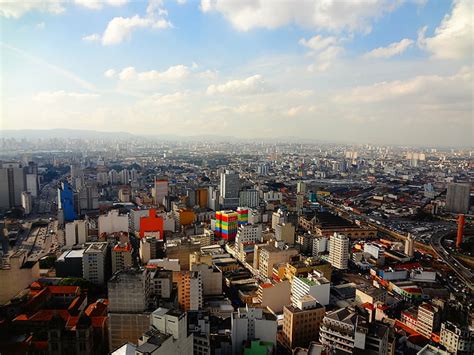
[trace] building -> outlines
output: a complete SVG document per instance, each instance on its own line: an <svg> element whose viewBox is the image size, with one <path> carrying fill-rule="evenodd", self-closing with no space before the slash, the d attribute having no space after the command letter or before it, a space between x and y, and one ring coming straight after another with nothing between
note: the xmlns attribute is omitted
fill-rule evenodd
<svg viewBox="0 0 474 355"><path fill-rule="evenodd" d="M130 202L131 198L131 194L130 187L128 186L122 186L119 190L118 195L119 201L125 203L126 203Z"/></svg>
<svg viewBox="0 0 474 355"><path fill-rule="evenodd" d="M156 179L155 177L154 192L154 200L156 205L164 205L164 201L168 196L168 179L165 177L157 177Z"/></svg>
<svg viewBox="0 0 474 355"><path fill-rule="evenodd" d="M239 196L239 205L251 208L255 208L259 206L260 202L260 195L258 190L254 189L248 189L250 190L246 190L240 191Z"/></svg>
<svg viewBox="0 0 474 355"><path fill-rule="evenodd" d="M20 163L3 163L0 172L0 209L8 209L14 207L18 207L22 206L22 197L21 195L23 191L27 191L27 184L26 177L27 169L26 167L22 167Z"/></svg>
<svg viewBox="0 0 474 355"><path fill-rule="evenodd" d="M297 184L297 194L304 194L302 195L306 194L306 183L302 181L298 181Z"/></svg>
<svg viewBox="0 0 474 355"><path fill-rule="evenodd" d="M452 354L448 352L429 344L427 344L416 353L418 355L449 355Z"/></svg>
<svg viewBox="0 0 474 355"><path fill-rule="evenodd" d="M74 249L63 252L58 258L55 263L56 277L72 277L83 278L83 270L82 266L83 260L83 256L85 249Z"/></svg>
<svg viewBox="0 0 474 355"><path fill-rule="evenodd" d="M24 211L25 216L26 215L28 215L32 212L33 204L33 200L32 195L31 193L27 191L23 191L21 194L21 205Z"/></svg>
<svg viewBox="0 0 474 355"><path fill-rule="evenodd" d="M283 319L282 342L287 349L290 350L299 347L308 347L311 341L318 341L319 337L319 328L323 318L325 315L325 307L318 303L316 299L310 295L306 295L297 300L296 305L288 305L283 307Z"/></svg>
<svg viewBox="0 0 474 355"><path fill-rule="evenodd" d="M165 270L158 267L150 272L150 283L151 295L159 299L170 299L172 293L173 285L173 272L169 270Z"/></svg>
<svg viewBox="0 0 474 355"><path fill-rule="evenodd" d="M468 325L460 326L451 322L447 321L441 324L440 339L440 344L444 346L451 354L466 355L474 353L474 330L470 329Z"/></svg>
<svg viewBox="0 0 474 355"><path fill-rule="evenodd" d="M307 258L303 260L298 260L287 263L284 270L285 274L280 276L280 278L287 278L291 282L295 276L305 276L309 273L316 271L320 272L327 280L331 281L332 271L332 265L326 261L321 259L313 258Z"/></svg>
<svg viewBox="0 0 474 355"><path fill-rule="evenodd" d="M319 340L326 350L333 351L338 351L349 354L353 353L355 349L365 349L366 335L368 332L368 327L367 320L349 308L340 308L340 309L327 313L323 319L320 329L320 335Z"/></svg>
<svg viewBox="0 0 474 355"><path fill-rule="evenodd" d="M65 246L71 246L86 243L88 236L88 225L87 221L83 220L75 220L65 224Z"/></svg>
<svg viewBox="0 0 474 355"><path fill-rule="evenodd" d="M178 299L178 304L181 310L185 311L192 310L198 310L202 308L203 304L203 285L201 273L196 271L182 271L178 272L175 272L173 276L173 281L177 283Z"/></svg>
<svg viewBox="0 0 474 355"><path fill-rule="evenodd" d="M309 273L307 277L299 276L293 278L291 288L291 298L292 304L295 308L300 300L304 295L309 295L315 298L317 302L324 306L329 305L330 293L330 282L325 278L321 272L313 271L313 273Z"/></svg>
<svg viewBox="0 0 474 355"><path fill-rule="evenodd" d="M431 338L433 331L438 331L440 326L440 313L438 308L429 303L425 302L418 307L417 321L416 324L416 329L419 333L428 338Z"/></svg>
<svg viewBox="0 0 474 355"><path fill-rule="evenodd" d="M153 236L157 238L157 240L163 240L164 235L163 234L164 226L164 222L162 217L156 216L156 209L150 209L147 217L141 217L140 220L139 234L140 238L147 236Z"/></svg>
<svg viewBox="0 0 474 355"><path fill-rule="evenodd" d="M291 261L289 260L298 254L297 250L293 248L282 249L278 248L270 244L268 244L263 246L259 247L258 260L258 266L259 272L262 277L266 277L271 278L273 273L273 266L278 263Z"/></svg>
<svg viewBox="0 0 474 355"><path fill-rule="evenodd" d="M185 312L163 308L160 307L151 314L151 329L143 334L138 341L138 345L135 349L134 354L138 355L142 354L147 355L165 355L172 354L193 355L193 334L188 335L187 322L187 316Z"/></svg>
<svg viewBox="0 0 474 355"><path fill-rule="evenodd" d="M410 234L408 234L407 238L405 241L404 252L408 257L413 258L414 256L414 252L415 248L414 247L415 241L412 235Z"/></svg>
<svg viewBox="0 0 474 355"><path fill-rule="evenodd" d="M94 284L98 285L102 285L106 282L107 268L106 270L107 254L108 251L107 246L107 242L94 242L89 244L84 252L83 257L83 278L89 281Z"/></svg>
<svg viewBox="0 0 474 355"><path fill-rule="evenodd" d="M453 213L468 213L470 206L470 184L466 183L450 183L447 188L446 201L446 210Z"/></svg>
<svg viewBox="0 0 474 355"><path fill-rule="evenodd" d="M335 233L329 240L329 256L328 260L332 265L334 267L338 269L344 270L348 268L349 252L350 242L349 238L343 235Z"/></svg>
<svg viewBox="0 0 474 355"><path fill-rule="evenodd" d="M150 298L152 291L150 284L150 272L146 269L127 269L115 273L108 282L108 316L109 320L108 324L109 346L110 350L113 351L127 342L136 343L143 333L149 329L150 325L150 313L149 308L152 303Z"/></svg>
<svg viewBox="0 0 474 355"><path fill-rule="evenodd" d="M278 223L275 227L275 236L276 240L283 241L287 244L291 245L295 244L295 227L290 223Z"/></svg>
<svg viewBox="0 0 474 355"><path fill-rule="evenodd" d="M132 249L131 244L127 242L128 243L120 243L116 245L112 248L111 254L112 264L112 273L129 268L133 265L132 258Z"/></svg>
<svg viewBox="0 0 474 355"><path fill-rule="evenodd" d="M6 303L18 293L40 277L39 268L39 262L28 261L28 255L26 250L19 250L6 258L0 260L0 286L0 306Z"/></svg>
<svg viewBox="0 0 474 355"><path fill-rule="evenodd" d="M227 210L221 211L216 212L216 217L215 236L220 237L228 241L232 241L234 240L238 230L238 214L231 210Z"/></svg>
<svg viewBox="0 0 474 355"><path fill-rule="evenodd" d="M78 189L78 211L80 215L88 211L93 211L98 210L99 206L98 199L99 198L98 189L96 183L92 182L87 182Z"/></svg>
<svg viewBox="0 0 474 355"><path fill-rule="evenodd" d="M128 216L124 214L120 214L118 209L114 209L105 214L99 216L98 221L99 236L103 235L103 233L108 234L116 233L121 232L128 232L129 229L128 224L129 220Z"/></svg>
<svg viewBox="0 0 474 355"><path fill-rule="evenodd" d="M269 309L275 313L281 313L284 306L289 304L290 302L291 286L288 280L284 280L279 282L271 282L263 283L259 284L257 292L257 303L259 303L260 307Z"/></svg>
<svg viewBox="0 0 474 355"><path fill-rule="evenodd" d="M238 220L238 224L239 226L243 225L248 224L248 208L240 207L237 208Z"/></svg>
<svg viewBox="0 0 474 355"><path fill-rule="evenodd" d="M72 221L77 219L77 215L75 210L74 197L74 193L71 187L67 181L63 181L58 189L58 210L62 210L63 216L64 221L69 222L67 221Z"/></svg>
<svg viewBox="0 0 474 355"><path fill-rule="evenodd" d="M315 237L313 240L312 249L312 255L315 256L319 256L319 254L324 253L328 250L328 238L323 236L319 237Z"/></svg>
<svg viewBox="0 0 474 355"><path fill-rule="evenodd" d="M141 262L144 264L148 263L148 261L152 259L156 259L158 256L157 251L158 253L158 242L156 237L152 236L147 236L145 237L140 239L139 255L140 257Z"/></svg>
<svg viewBox="0 0 474 355"><path fill-rule="evenodd" d="M273 314L265 312L262 308L251 308L248 307L244 308L238 308L237 312L233 313L231 320L232 354L240 354L244 347L245 342L258 339L258 340L272 343L275 347L276 345L277 323L276 318Z"/></svg>
<svg viewBox="0 0 474 355"><path fill-rule="evenodd" d="M382 288L377 288L373 286L369 285L357 285L355 293L355 301L359 304L369 303L373 305L377 302L381 302L381 303L385 304L387 296L387 292Z"/></svg>
<svg viewBox="0 0 474 355"><path fill-rule="evenodd" d="M220 191L219 202L222 208L227 209L236 209L239 205L239 201L240 181L239 174L234 172L230 170L226 170L225 172L220 174Z"/></svg>
<svg viewBox="0 0 474 355"><path fill-rule="evenodd" d="M223 281L222 276L222 272L213 267L205 263L195 263L190 267L191 271L195 271L201 273L202 283L202 292L203 296L218 295L222 295L222 287Z"/></svg>

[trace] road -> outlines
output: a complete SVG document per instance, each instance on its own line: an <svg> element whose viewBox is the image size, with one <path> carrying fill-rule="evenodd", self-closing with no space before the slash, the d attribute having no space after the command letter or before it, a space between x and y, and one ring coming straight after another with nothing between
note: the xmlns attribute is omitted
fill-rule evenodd
<svg viewBox="0 0 474 355"><path fill-rule="evenodd" d="M440 259L441 258L458 276L473 292L474 290L474 275L471 271L450 255L448 251L443 247L442 243L443 239L453 232L450 231L446 232L442 232L436 233L432 236L430 245Z"/></svg>

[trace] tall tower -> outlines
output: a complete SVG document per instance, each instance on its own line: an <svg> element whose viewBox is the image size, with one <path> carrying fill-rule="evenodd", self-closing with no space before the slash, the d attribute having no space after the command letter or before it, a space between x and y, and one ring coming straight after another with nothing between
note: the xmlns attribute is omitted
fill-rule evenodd
<svg viewBox="0 0 474 355"><path fill-rule="evenodd" d="M329 257L328 261L332 264L333 267L343 270L348 268L349 252L350 241L349 238L341 234L334 233L334 235L330 238L329 242L330 248L329 253Z"/></svg>
<svg viewBox="0 0 474 355"><path fill-rule="evenodd" d="M460 248L461 245L463 241L464 227L465 220L465 216L462 214L461 213L458 217L458 225L456 243L456 248Z"/></svg>
<svg viewBox="0 0 474 355"><path fill-rule="evenodd" d="M409 233L405 242L405 244L404 253L408 256L412 258L414 255L414 240L413 236Z"/></svg>
<svg viewBox="0 0 474 355"><path fill-rule="evenodd" d="M230 170L226 170L225 173L221 173L220 178L220 203L223 209L231 208L234 209L238 207L239 203L239 197L240 183L239 174L234 172Z"/></svg>

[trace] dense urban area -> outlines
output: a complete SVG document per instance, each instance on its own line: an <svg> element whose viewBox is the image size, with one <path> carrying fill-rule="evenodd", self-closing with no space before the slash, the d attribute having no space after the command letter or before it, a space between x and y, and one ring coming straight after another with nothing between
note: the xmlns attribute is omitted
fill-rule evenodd
<svg viewBox="0 0 474 355"><path fill-rule="evenodd" d="M152 139L80 138L21 139L4 137L0 141L0 354L197 354L474 354L474 235L471 179L474 175L473 149L421 148L395 146L229 140L189 139L178 142Z"/></svg>

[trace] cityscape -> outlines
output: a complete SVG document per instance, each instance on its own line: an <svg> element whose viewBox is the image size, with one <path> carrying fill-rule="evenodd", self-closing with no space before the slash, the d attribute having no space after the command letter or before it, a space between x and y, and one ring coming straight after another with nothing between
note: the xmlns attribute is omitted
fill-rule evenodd
<svg viewBox="0 0 474 355"><path fill-rule="evenodd" d="M473 26L474 4L468 0L440 1L334 1L120 0L55 2L57 1L0 1L1 40L0 181L0 354L225 355L328 355L337 354L428 355L474 355L474 201ZM168 66L188 54L197 60L181 65Z"/></svg>

